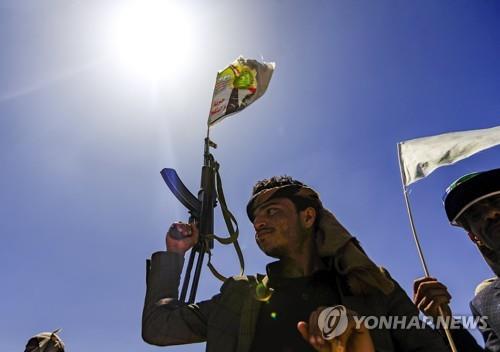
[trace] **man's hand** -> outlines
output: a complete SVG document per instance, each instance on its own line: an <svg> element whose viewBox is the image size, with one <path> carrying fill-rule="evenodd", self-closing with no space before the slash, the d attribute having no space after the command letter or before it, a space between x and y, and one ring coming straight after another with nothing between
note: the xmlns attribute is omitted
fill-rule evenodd
<svg viewBox="0 0 500 352"><path fill-rule="evenodd" d="M449 305L451 298L446 286L434 278L424 277L424 278L415 279L413 288L414 296L413 300L415 305L426 315L433 318L435 321L440 315L440 306L445 318L451 317L452 314Z"/></svg>
<svg viewBox="0 0 500 352"><path fill-rule="evenodd" d="M172 224L166 234L166 245L167 251L171 252L175 252L184 255L186 251L192 248L198 241L199 232L197 228L196 224L188 224L180 222Z"/></svg>
<svg viewBox="0 0 500 352"><path fill-rule="evenodd" d="M324 339L318 325L318 318L320 314L326 307L320 307L310 314L309 323L301 321L297 324L297 328L304 339L310 343L317 351L322 352L376 352L369 332L362 322L358 328L353 317L356 313L348 310L347 315L348 323L346 329L341 335L329 340Z"/></svg>

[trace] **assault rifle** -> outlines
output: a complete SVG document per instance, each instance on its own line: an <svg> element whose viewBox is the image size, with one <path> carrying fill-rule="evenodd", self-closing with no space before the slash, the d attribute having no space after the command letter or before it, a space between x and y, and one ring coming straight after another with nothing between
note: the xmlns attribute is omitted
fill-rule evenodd
<svg viewBox="0 0 500 352"><path fill-rule="evenodd" d="M208 254L208 266L214 275L221 280L226 280L212 265L210 259L215 240L223 244L233 244L237 253L241 270L240 275L243 275L244 265L243 255L237 241L238 233L238 226L236 220L226 206L219 170L219 165L210 152L210 148L217 148L216 144L211 141L209 137L210 126L221 121L225 118L244 109L263 95L267 89L275 67L275 63L261 63L255 60L244 58L240 56L230 65L217 73L216 81L207 126L207 134L204 147L204 162L201 174L201 187L196 198L182 182L174 169L163 169L161 173L163 178L174 195L188 210L190 214L189 222L196 222L199 230L199 239L197 244L192 248L185 274L180 300L185 302L187 292L196 255L198 255L188 303L194 303L203 261L205 254ZM230 237L222 238L214 235L214 209L217 204L218 200ZM169 231L171 235L181 238L181 234L176 232L176 226Z"/></svg>
<svg viewBox="0 0 500 352"><path fill-rule="evenodd" d="M239 231L236 220L227 207L222 188L222 184L219 172L219 165L210 152L210 147L217 148L216 144L210 140L207 132L204 149L204 162L201 173L201 185L196 198L183 183L174 169L166 168L161 171L162 177L173 194L188 210L190 215L189 222L197 224L199 231L198 243L192 248L186 270L179 300L188 303L194 303L199 282L204 256L208 254L208 267L216 277L223 281L226 279L211 265L211 250L214 246L214 239L223 244L233 243L239 259L241 269L240 276L244 270L244 262L242 253L237 240ZM219 201L222 213L230 236L226 238L217 237L214 233L214 209L217 205L217 199ZM185 301L190 282L192 270L197 255L196 265L188 301ZM173 237L178 239L182 238L174 227L170 233Z"/></svg>

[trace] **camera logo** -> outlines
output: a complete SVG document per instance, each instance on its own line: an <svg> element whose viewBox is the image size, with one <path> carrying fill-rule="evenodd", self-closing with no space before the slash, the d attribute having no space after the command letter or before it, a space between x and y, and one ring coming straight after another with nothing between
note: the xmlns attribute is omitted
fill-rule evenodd
<svg viewBox="0 0 500 352"><path fill-rule="evenodd" d="M318 326L325 340L330 340L344 333L347 327L348 323L347 313L346 308L342 305L337 305L337 306L325 308L318 317Z"/></svg>

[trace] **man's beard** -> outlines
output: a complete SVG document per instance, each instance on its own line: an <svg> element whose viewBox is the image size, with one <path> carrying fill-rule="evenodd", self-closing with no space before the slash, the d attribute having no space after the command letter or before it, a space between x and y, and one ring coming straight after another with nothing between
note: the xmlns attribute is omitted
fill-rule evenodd
<svg viewBox="0 0 500 352"><path fill-rule="evenodd" d="M264 249L259 245L260 249L268 256L279 259L291 256L289 252L293 248L296 252L300 252L304 250L308 250L307 244L312 234L309 234L307 229L303 226L299 219L297 219L295 226L296 235L293 239L294 243L293 242L288 244L288 248L282 244L278 244L277 246L269 248L270 249ZM290 232L282 234L290 239Z"/></svg>

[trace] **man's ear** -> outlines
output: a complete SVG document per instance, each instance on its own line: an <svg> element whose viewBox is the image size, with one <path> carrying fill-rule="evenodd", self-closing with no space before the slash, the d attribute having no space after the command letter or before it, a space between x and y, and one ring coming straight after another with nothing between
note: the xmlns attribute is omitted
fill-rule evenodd
<svg viewBox="0 0 500 352"><path fill-rule="evenodd" d="M316 210L312 207L308 207L301 212L301 216L302 222L305 228L308 229L313 227L317 216L317 214Z"/></svg>

